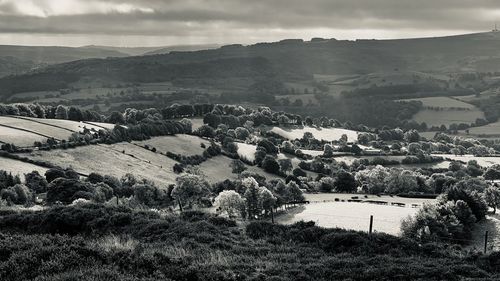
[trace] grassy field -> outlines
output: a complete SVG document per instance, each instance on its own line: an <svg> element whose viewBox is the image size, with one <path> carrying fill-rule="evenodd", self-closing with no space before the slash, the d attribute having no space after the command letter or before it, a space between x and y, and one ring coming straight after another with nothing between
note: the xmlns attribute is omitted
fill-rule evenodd
<svg viewBox="0 0 500 281"><path fill-rule="evenodd" d="M33 171L37 171L42 175L44 174L47 169L43 167L28 163L27 163L17 160L6 158L0 157L0 170L4 170L5 171L10 172L14 175L18 175L23 179L24 179L23 175L27 173L29 173Z"/></svg>
<svg viewBox="0 0 500 281"><path fill-rule="evenodd" d="M230 165L233 160L225 156L216 156L206 161L199 165L200 170L202 171L206 178L210 182L217 182L222 181L226 179L236 179L238 178L237 174L232 173ZM258 167L254 166L246 165L247 169L246 171L253 172L257 173L266 177L267 180L280 178L279 176L267 173Z"/></svg>
<svg viewBox="0 0 500 281"><path fill-rule="evenodd" d="M21 117L24 119L28 121L32 121L37 122L41 124L49 125L55 127L61 127L61 128L75 132L81 132L85 128L92 130L98 131L101 130L104 125L103 123L99 123L98 122L99 126L88 123L81 122L68 120L56 119L46 119L26 117ZM105 126L114 126L115 125L109 124Z"/></svg>
<svg viewBox="0 0 500 281"><path fill-rule="evenodd" d="M500 164L500 157L478 157L471 155L461 155L441 154L435 154L436 156L440 156L446 159L448 159L456 161L461 161L466 163L471 160L476 160L480 166L485 167L489 167L496 164Z"/></svg>
<svg viewBox="0 0 500 281"><path fill-rule="evenodd" d="M473 105L453 98L447 97L425 97L427 98L408 99L404 99L400 101L418 101L422 102L423 106L425 107L429 107L452 108L461 108L471 110L477 110L477 108Z"/></svg>
<svg viewBox="0 0 500 281"><path fill-rule="evenodd" d="M0 142L5 143L9 143L14 144L18 146L25 147L29 147L33 146L35 141L44 142L48 139L47 138L33 133L26 132L21 130L5 127L0 126Z"/></svg>
<svg viewBox="0 0 500 281"><path fill-rule="evenodd" d="M72 167L78 172L86 174L94 172L120 177L128 173L133 174L139 178L147 179L163 186L174 183L177 175L173 173L172 168L176 162L165 156L152 152L129 143L120 143L112 145L102 145L84 146L66 150L37 151L22 155L37 160L44 160L62 167Z"/></svg>
<svg viewBox="0 0 500 281"><path fill-rule="evenodd" d="M488 124L484 126L470 128L469 131L469 135L479 137L484 137L488 138L489 137L493 137L497 138L500 137L500 121L496 121L498 122ZM461 133L465 134L465 131Z"/></svg>
<svg viewBox="0 0 500 281"><path fill-rule="evenodd" d="M17 118L4 116L0 116L0 125L4 125L30 131L36 133L48 136L53 137L60 140L64 139L68 139L71 135L72 131L65 129L60 128L24 119Z"/></svg>
<svg viewBox="0 0 500 281"><path fill-rule="evenodd" d="M181 154L186 155L197 155L202 154L205 149L201 147L201 143L205 144L206 146L210 145L209 141L203 139L196 136L187 135L183 134L172 136L168 136L154 137L148 140L133 142L142 146L147 145L156 148L158 152L162 152L164 153L169 152Z"/></svg>
<svg viewBox="0 0 500 281"><path fill-rule="evenodd" d="M278 217L278 222L285 224L291 224L300 221L314 221L319 226L331 228L339 228L363 231L368 231L369 227L370 216L374 215L373 226L373 232L382 232L395 235L399 235L401 222L406 217L416 215L418 208L392 206L386 205L379 205L366 203L348 202L324 202L307 204L299 207L291 213L287 215Z"/></svg>
<svg viewBox="0 0 500 281"><path fill-rule="evenodd" d="M307 221L311 220L324 227L337 227L354 230L367 231L369 226L369 219L370 215L374 215L374 221L373 228L375 232L382 232L397 235L399 234L401 220L409 216L414 215L423 204L431 204L435 201L434 199L406 198L401 197L384 195L380 196L372 195L355 194L339 193L322 193L314 194L306 193L305 198L312 203L297 208L288 214L278 217L280 223L288 224L303 220ZM379 205L366 203L350 202L331 202L336 199L340 201L352 199L352 197L357 197L362 200L373 200L382 201L390 203L401 203L406 205L402 207L387 205ZM413 205L419 206L413 209Z"/></svg>
<svg viewBox="0 0 500 281"><path fill-rule="evenodd" d="M294 140L298 138L302 138L305 132L311 132L315 138L319 140L332 141L339 140L343 134L346 134L349 142L357 141L357 136L358 132L352 130L337 128L321 128L305 127L298 129L291 129L287 128L273 127L271 131L287 139Z"/></svg>
<svg viewBox="0 0 500 281"><path fill-rule="evenodd" d="M413 120L419 123L425 122L428 126L437 126L444 125L449 126L450 124L457 123L455 124L463 123L470 124L475 122L479 118L484 118L484 113L479 110L443 110L439 111L426 109L424 109L415 114L412 118Z"/></svg>

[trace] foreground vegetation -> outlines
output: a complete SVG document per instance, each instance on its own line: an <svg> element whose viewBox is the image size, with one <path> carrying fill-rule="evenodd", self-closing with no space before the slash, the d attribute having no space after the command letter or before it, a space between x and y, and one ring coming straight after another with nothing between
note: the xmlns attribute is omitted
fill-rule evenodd
<svg viewBox="0 0 500 281"><path fill-rule="evenodd" d="M316 227L313 223L299 223L289 226L272 225L266 222L252 222L243 227L233 221L196 212L187 212L180 215L166 214L148 211L136 211L123 207L106 207L101 205L86 204L67 207L57 207L38 212L4 213L0 216L0 274L3 280L35 279L40 280L205 280L326 280L332 279L373 280L402 279L409 280L458 280L466 278L498 278L497 252L486 255L469 252L464 252L442 244L420 244L412 240L381 234L369 235L365 233Z"/></svg>

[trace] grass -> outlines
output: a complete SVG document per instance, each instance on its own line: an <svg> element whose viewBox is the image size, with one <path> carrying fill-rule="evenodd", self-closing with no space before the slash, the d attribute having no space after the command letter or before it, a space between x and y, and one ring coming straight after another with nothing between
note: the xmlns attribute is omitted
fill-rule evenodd
<svg viewBox="0 0 500 281"><path fill-rule="evenodd" d="M448 126L454 123L458 124L463 123L469 124L474 123L476 119L485 117L483 112L477 109L475 110L445 110L439 111L426 109L422 109L416 114L411 118L418 123L425 122L429 126L437 126L444 125Z"/></svg>
<svg viewBox="0 0 500 281"><path fill-rule="evenodd" d="M408 99L400 100L403 101L418 101L422 102L423 106L426 107L430 107L451 108L461 108L471 110L477 110L477 108L473 105L453 98L447 97L425 97L427 98Z"/></svg>
<svg viewBox="0 0 500 281"><path fill-rule="evenodd" d="M24 174L29 173L33 171L37 171L42 175L44 174L47 169L43 167L13 159L0 157L0 170L4 170L8 172L10 172L15 175L18 174L22 179Z"/></svg>
<svg viewBox="0 0 500 281"><path fill-rule="evenodd" d="M103 123L98 126L87 123L75 121L58 119L46 119L26 117L22 117L24 120L38 122L47 125L56 127L60 127L74 132L81 132L85 128L98 131L102 129ZM106 126L110 126L112 125L108 125Z"/></svg>
<svg viewBox="0 0 500 281"><path fill-rule="evenodd" d="M36 141L45 142L48 138L32 133L11 128L5 127L0 126L0 142L7 143L11 143L21 147L32 147Z"/></svg>
<svg viewBox="0 0 500 281"><path fill-rule="evenodd" d="M44 160L56 165L63 167L72 167L78 172L85 174L93 172L98 172L104 174L108 174L116 177L120 177L128 173L131 173L140 178L150 180L162 186L174 183L177 175L173 172L172 167L176 162L165 156L147 150L130 143L120 143L111 145L100 145L84 146L66 150L37 151L22 155L35 160Z"/></svg>
<svg viewBox="0 0 500 281"><path fill-rule="evenodd" d="M36 122L30 120L17 118L4 116L0 116L0 125L7 125L13 127L31 131L35 133L46 135L60 140L64 139L68 139L71 135L72 131L67 130L49 125L43 124Z"/></svg>
<svg viewBox="0 0 500 281"><path fill-rule="evenodd" d="M222 181L226 179L237 179L238 175L233 173L230 165L233 160L223 155L211 158L199 165L200 170L203 172L206 178L210 182L218 182ZM280 178L279 176L268 173L256 166L251 166L245 164L247 168L246 172L247 171L257 173L267 178L268 180Z"/></svg>
<svg viewBox="0 0 500 281"><path fill-rule="evenodd" d="M262 222L249 222L245 225L225 224L228 220L219 219L215 220L208 215L189 216L174 216L167 219L161 219L147 212L140 212L124 208L113 208L91 205L80 207L62 207L35 212L0 216L0 252L4 254L0 262L0 274L5 281L18 280L212 280L306 280L437 280L492 279L498 278L498 269L495 265L497 253L486 255L464 251L437 243L421 244L414 241L378 233L370 235L360 232L321 228L309 223L302 223L286 226ZM79 224L75 227L74 220L79 220Z"/></svg>
<svg viewBox="0 0 500 281"><path fill-rule="evenodd" d="M337 128L321 128L305 127L299 128L289 128L273 127L269 130L287 139L294 140L298 138L302 138L305 132L311 132L315 138L319 140L331 141L335 141L340 139L343 134L346 134L349 142L357 141L357 136L358 132L352 130Z"/></svg>
<svg viewBox="0 0 500 281"><path fill-rule="evenodd" d="M142 146L147 145L152 148L152 147L156 148L158 152L164 153L169 152L185 155L198 155L202 154L205 149L201 147L201 142L207 146L211 145L208 141L203 139L196 136L181 134L173 136L168 136L154 137L148 140L133 142Z"/></svg>
<svg viewBox="0 0 500 281"><path fill-rule="evenodd" d="M471 155L461 155L441 154L435 154L436 156L440 156L446 159L448 159L456 161L461 161L466 163L471 160L476 160L479 165L486 168L497 164L500 164L500 157L478 157Z"/></svg>

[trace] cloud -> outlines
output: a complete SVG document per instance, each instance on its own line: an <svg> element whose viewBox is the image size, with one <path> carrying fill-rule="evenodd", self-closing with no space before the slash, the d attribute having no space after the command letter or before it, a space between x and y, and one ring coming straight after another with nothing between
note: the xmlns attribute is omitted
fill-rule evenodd
<svg viewBox="0 0 500 281"><path fill-rule="evenodd" d="M250 41L278 40L284 38L276 36L301 37L310 37L320 35L340 38L401 36L406 37L463 32L474 32L490 29L496 20L500 20L500 2L493 0L419 0L258 0L64 0L0 0L0 32L5 39L7 34L32 34L36 36L54 37L61 35L95 38L106 35L117 38L122 42L126 37L135 38L151 37L159 43L167 40L193 41L204 43L219 40L248 43Z"/></svg>

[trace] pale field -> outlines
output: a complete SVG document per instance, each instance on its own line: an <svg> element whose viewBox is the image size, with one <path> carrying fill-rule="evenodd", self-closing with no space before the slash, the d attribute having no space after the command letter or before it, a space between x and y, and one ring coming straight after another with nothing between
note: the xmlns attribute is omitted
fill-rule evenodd
<svg viewBox="0 0 500 281"><path fill-rule="evenodd" d="M346 134L349 142L353 142L357 141L358 132L352 130L337 128L321 128L305 127L298 129L292 129L276 127L272 127L271 131L281 136L290 140L301 139L306 131L312 133L315 138L319 140L332 141L339 140L343 134Z"/></svg>
<svg viewBox="0 0 500 281"><path fill-rule="evenodd" d="M30 163L26 163L21 161L7 158L0 157L0 170L3 170L11 173L14 175L19 175L23 181L24 179L24 175L33 171L37 171L43 176L48 169L47 168L36 165Z"/></svg>
<svg viewBox="0 0 500 281"><path fill-rule="evenodd" d="M237 143L238 147L238 154L240 157L248 159L250 161L254 161L255 159L256 146L251 144L239 143ZM290 159L293 167L292 170L299 167L298 165L302 160L293 155L286 154L282 153L279 153L276 158L277 160L284 159ZM318 174L314 172L309 171L305 171L308 176L315 178ZM290 170L289 173L291 172Z"/></svg>
<svg viewBox="0 0 500 281"><path fill-rule="evenodd" d="M475 122L477 118L484 118L484 113L479 110L465 110L467 111L459 110L444 110L438 111L426 109L422 109L416 114L412 117L413 120L419 123L425 122L428 126L437 126L444 125L448 126L454 123L458 124L463 123L470 124Z"/></svg>
<svg viewBox="0 0 500 281"><path fill-rule="evenodd" d="M60 127L75 132L81 132L86 128L90 130L94 130L97 131L101 130L104 125L102 123L98 126L87 123L75 121L58 119L44 119L40 118L22 117L24 119L33 121L52 126L56 127Z"/></svg>
<svg viewBox="0 0 500 281"><path fill-rule="evenodd" d="M120 143L112 145L95 145L78 147L73 149L44 151L37 151L22 155L35 160L43 160L65 168L72 167L78 172L85 174L93 172L120 177L128 173L132 174L139 178L150 180L164 187L169 184L174 183L177 176L172 169L173 165L177 162L165 156L152 152L129 143Z"/></svg>
<svg viewBox="0 0 500 281"><path fill-rule="evenodd" d="M399 101L418 101L422 102L423 106L426 107L430 107L453 108L461 108L473 110L478 110L474 105L461 101L448 97L425 97L427 98L405 99Z"/></svg>
<svg viewBox="0 0 500 281"><path fill-rule="evenodd" d="M233 159L221 155L209 159L198 166L203 173L206 180L213 183L223 181L226 179L237 179L238 175L233 173L230 165ZM246 171L258 173L260 175L264 176L267 180L276 179L282 178L273 174L268 173L256 166L244 165L248 168Z"/></svg>
<svg viewBox="0 0 500 281"><path fill-rule="evenodd" d="M68 130L44 124L41 124L30 120L11 117L5 116L0 116L0 125L7 125L13 127L30 131L34 133L45 135L60 140L67 139L71 136L72 132Z"/></svg>
<svg viewBox="0 0 500 281"><path fill-rule="evenodd" d="M418 208L392 206L352 202L327 202L325 203L317 203L305 204L299 207L290 214L278 217L277 222L285 224L291 224L300 221L314 221L319 226L330 228L340 228L361 231L368 231L370 222L370 216L373 215L373 232L382 232L394 235L399 235L400 231L401 221L409 216L413 216L418 212Z"/></svg>
<svg viewBox="0 0 500 281"><path fill-rule="evenodd" d="M41 142L46 142L47 138L36 134L10 128L0 126L0 142L7 143L15 144L16 146L25 147L30 147L34 146L34 142L38 141Z"/></svg>
<svg viewBox="0 0 500 281"><path fill-rule="evenodd" d="M489 137L487 136L495 137L499 137L500 135L500 121L497 121L497 122L478 127L473 127L469 129L469 134L471 135L478 136L482 136Z"/></svg>
<svg viewBox="0 0 500 281"><path fill-rule="evenodd" d="M486 168L497 164L500 164L500 157L478 157L471 155L462 155L442 154L433 154L433 155L442 157L445 159L447 159L455 161L462 161L466 163L471 160L476 160L479 165Z"/></svg>
<svg viewBox="0 0 500 281"><path fill-rule="evenodd" d="M166 136L154 137L148 140L142 141L133 141L142 146L147 145L156 148L158 152L164 152L162 153L170 152L180 154L187 156L194 155L198 155L202 154L205 149L201 147L201 143L203 143L208 147L210 144L210 142L204 139L195 136L183 134L179 134L174 136Z"/></svg>
<svg viewBox="0 0 500 281"><path fill-rule="evenodd" d="M192 122L192 130L194 131L203 125L204 125L203 120L203 118L192 118L188 119Z"/></svg>

